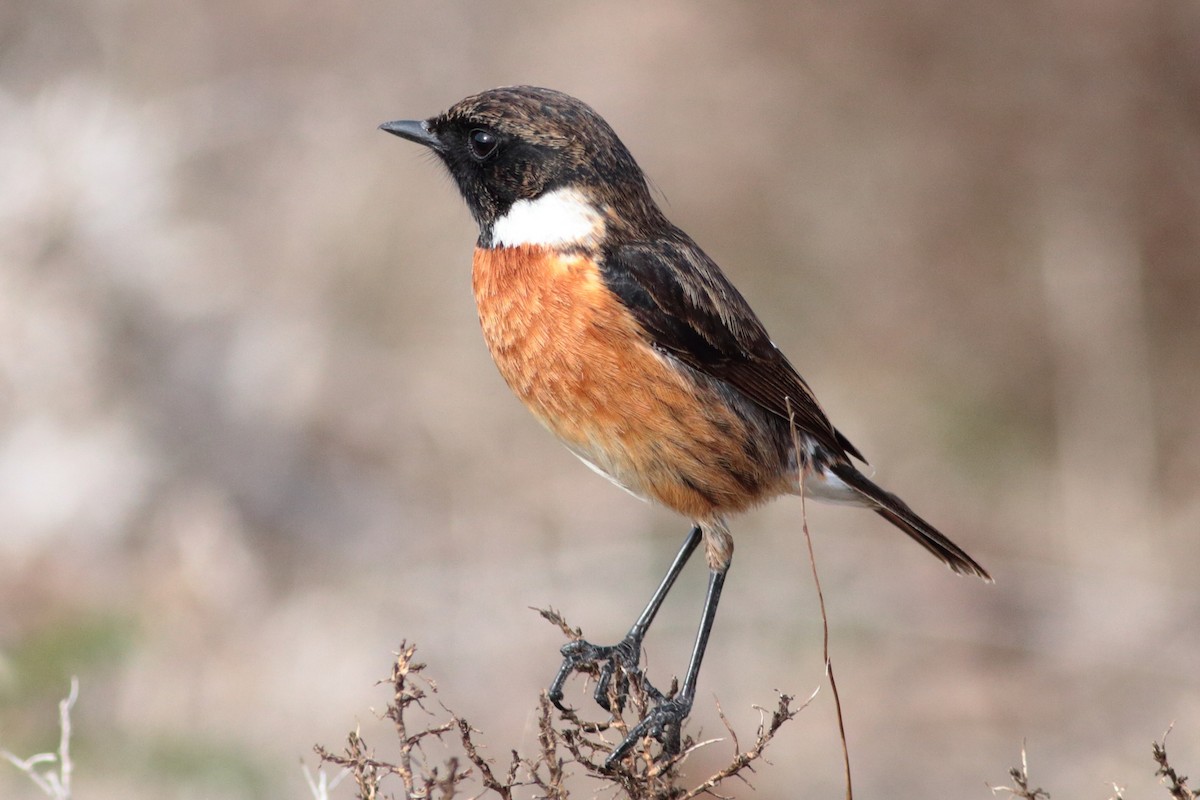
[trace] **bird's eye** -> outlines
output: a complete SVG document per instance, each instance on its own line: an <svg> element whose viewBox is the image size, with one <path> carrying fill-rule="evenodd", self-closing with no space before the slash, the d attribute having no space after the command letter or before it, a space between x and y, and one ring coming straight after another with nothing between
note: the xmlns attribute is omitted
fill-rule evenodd
<svg viewBox="0 0 1200 800"><path fill-rule="evenodd" d="M468 146L473 157L481 161L489 157L496 149L499 143L497 136L488 130L482 129L473 129L468 136Z"/></svg>

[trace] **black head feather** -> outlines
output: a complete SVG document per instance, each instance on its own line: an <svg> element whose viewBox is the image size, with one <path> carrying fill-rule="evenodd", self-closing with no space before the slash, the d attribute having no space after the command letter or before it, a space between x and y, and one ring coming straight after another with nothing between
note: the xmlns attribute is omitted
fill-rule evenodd
<svg viewBox="0 0 1200 800"><path fill-rule="evenodd" d="M532 200L557 189L569 186L582 191L611 222L610 231L619 236L622 228L632 228L643 234L668 223L653 201L642 170L608 123L588 105L560 91L530 86L496 88L463 99L443 113L421 122L394 122L381 126L386 130L430 147L444 162L481 229L481 238L486 238L493 223L520 200Z"/></svg>

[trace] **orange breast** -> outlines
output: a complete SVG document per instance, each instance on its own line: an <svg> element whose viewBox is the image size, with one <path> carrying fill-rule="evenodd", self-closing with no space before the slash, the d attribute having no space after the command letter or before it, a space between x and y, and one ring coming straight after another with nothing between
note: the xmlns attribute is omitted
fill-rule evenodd
<svg viewBox="0 0 1200 800"><path fill-rule="evenodd" d="M741 509L788 490L787 457L758 418L728 402L715 385L653 350L635 319L604 285L593 259L581 254L561 255L546 247L522 247L475 250L473 284L485 340L504 379L537 418L576 454L636 494L656 500L698 521Z"/></svg>

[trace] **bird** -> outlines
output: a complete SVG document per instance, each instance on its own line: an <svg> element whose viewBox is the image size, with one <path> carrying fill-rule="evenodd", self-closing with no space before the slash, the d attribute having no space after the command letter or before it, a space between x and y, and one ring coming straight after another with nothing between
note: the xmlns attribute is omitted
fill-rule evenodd
<svg viewBox="0 0 1200 800"><path fill-rule="evenodd" d="M548 691L552 701L563 710L563 686L574 671L600 668L594 699L610 711L609 682L617 674L621 694L638 671L643 639L679 573L702 542L709 573L698 631L683 681L669 696L651 687L654 706L607 758L608 768L623 760L643 738L657 739L665 756L679 752L681 726L692 709L699 674L734 549L728 518L779 496L796 495L872 509L958 573L992 581L981 565L896 496L869 479L855 463L867 463L862 454L830 421L809 386L769 336L759 317L714 261L662 212L638 163L610 125L589 105L561 91L531 86L509 86L470 95L431 118L387 121L379 128L432 150L452 178L479 229L472 262L472 284L484 340L504 380L535 417L587 465L634 495L662 504L693 523L668 571L626 636L614 646L575 640L562 648L562 663Z"/></svg>

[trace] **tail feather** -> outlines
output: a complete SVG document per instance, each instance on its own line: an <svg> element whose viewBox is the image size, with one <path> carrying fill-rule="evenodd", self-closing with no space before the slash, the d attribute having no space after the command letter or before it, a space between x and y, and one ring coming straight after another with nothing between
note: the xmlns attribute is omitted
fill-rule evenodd
<svg viewBox="0 0 1200 800"><path fill-rule="evenodd" d="M848 462L829 464L828 469L841 481L863 497L867 505L940 559L953 571L960 574L977 576L988 582L993 582L988 572L957 545L914 512L910 507L897 497L875 484Z"/></svg>

